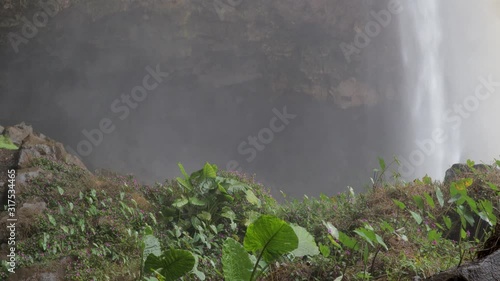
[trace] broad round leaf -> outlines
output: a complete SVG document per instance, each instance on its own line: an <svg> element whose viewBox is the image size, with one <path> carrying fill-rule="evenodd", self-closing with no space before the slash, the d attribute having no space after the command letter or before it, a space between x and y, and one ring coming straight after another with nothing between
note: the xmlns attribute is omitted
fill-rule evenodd
<svg viewBox="0 0 500 281"><path fill-rule="evenodd" d="M250 259L248 254L240 243L231 238L227 238L223 245L223 250L222 261L224 276L226 281L246 281L250 280L251 275L253 268L253 264Z"/></svg>
<svg viewBox="0 0 500 281"><path fill-rule="evenodd" d="M156 256L160 256L161 254L161 249L159 240L153 235L145 235L143 239L144 246L143 255L143 260L147 260L146 259L150 254L154 254Z"/></svg>
<svg viewBox="0 0 500 281"><path fill-rule="evenodd" d="M297 249L293 250L292 253L293 254L297 257L310 256L314 256L319 254L320 253L315 241L314 237L304 228L300 226L293 224L289 225L292 227L296 234L298 238L298 245Z"/></svg>
<svg viewBox="0 0 500 281"><path fill-rule="evenodd" d="M284 221L275 217L267 215L262 215L253 223L249 225L244 240L244 248L249 251L262 253L263 260L269 263L278 257L294 250L298 247L298 238L293 229Z"/></svg>
<svg viewBox="0 0 500 281"><path fill-rule="evenodd" d="M146 272L150 273L154 270L159 272L160 274L164 276L166 281L174 281L183 276L192 270L195 264L195 259L193 255L188 251L182 250L166 250L162 255L158 257L151 253L147 258L144 267Z"/></svg>

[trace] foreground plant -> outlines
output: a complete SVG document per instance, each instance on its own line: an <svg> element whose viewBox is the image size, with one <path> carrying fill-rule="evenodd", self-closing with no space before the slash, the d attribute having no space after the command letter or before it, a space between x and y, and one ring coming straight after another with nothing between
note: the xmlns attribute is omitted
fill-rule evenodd
<svg viewBox="0 0 500 281"><path fill-rule="evenodd" d="M287 254L291 253L297 256L310 255L317 255L319 251L312 236L303 228L296 226L291 226L281 219L268 215L264 215L248 226L243 245L231 238L226 239L223 246L223 254L222 261L225 280L234 281L252 281L257 280L259 276L263 274L272 262ZM247 253L252 251L252 255Z"/></svg>
<svg viewBox="0 0 500 281"><path fill-rule="evenodd" d="M141 280L144 273L155 276L146 277L145 280L150 281L174 281L184 276L195 268L196 260L192 253L188 251L175 249L170 249L162 252L160 246L159 240L153 235L152 229L148 226L144 231L145 235L141 244L143 268L141 268L140 279Z"/></svg>

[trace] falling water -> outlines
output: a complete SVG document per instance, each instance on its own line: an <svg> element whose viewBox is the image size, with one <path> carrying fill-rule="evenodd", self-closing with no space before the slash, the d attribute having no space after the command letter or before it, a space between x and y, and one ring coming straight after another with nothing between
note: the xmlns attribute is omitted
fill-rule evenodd
<svg viewBox="0 0 500 281"><path fill-rule="evenodd" d="M459 158L456 142L450 142L447 146L447 150L440 147L432 139L433 131L445 128L442 114L445 110L446 102L442 55L442 28L439 2L434 0L422 0L420 1L408 1L405 16L402 20L402 25L407 25L402 28L403 45L402 45L403 59L407 73L406 82L408 95L406 100L408 104L411 123L410 134L415 146L408 154L407 161L417 174L425 173L442 174L446 159Z"/></svg>
<svg viewBox="0 0 500 281"><path fill-rule="evenodd" d="M498 124L499 115L495 105L499 104L500 89L495 89L488 98L479 99L476 90L485 78L490 77L494 81L500 81L500 72L497 64L493 63L498 57L495 47L499 47L498 40L492 35L498 33L499 18L492 1L484 0L473 3L466 1L448 1L421 0L417 1L405 1L405 10L400 20L402 51L402 60L405 67L405 79L406 105L409 115L406 150L402 156L405 167L399 171L408 178L420 177L427 174L434 178L441 178L448 167L452 164L470 159L487 164L499 156L498 129L491 126L492 122Z"/></svg>

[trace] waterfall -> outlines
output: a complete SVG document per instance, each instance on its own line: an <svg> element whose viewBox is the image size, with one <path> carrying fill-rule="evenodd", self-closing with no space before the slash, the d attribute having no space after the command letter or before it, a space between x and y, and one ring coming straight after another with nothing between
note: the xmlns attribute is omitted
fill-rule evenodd
<svg viewBox="0 0 500 281"><path fill-rule="evenodd" d="M439 1L432 0L406 1L405 15L402 20L402 48L403 62L407 71L406 83L407 87L406 105L408 108L411 122L409 126L411 142L415 145L411 149L411 145L406 159L414 170L417 176L428 174L435 176L444 174L445 163L448 159L459 160L459 153L456 138L451 138L445 149L440 142L433 141L433 136L437 131L445 129L443 113L446 109L446 97L443 67L442 28Z"/></svg>
<svg viewBox="0 0 500 281"><path fill-rule="evenodd" d="M499 20L499 11L493 7L495 1L481 0L473 3L464 0L454 1L418 0L420 1L404 1L404 11L400 18L401 56L405 71L404 87L405 91L404 104L407 110L407 119L401 118L408 123L405 150L401 156L403 164L399 172L407 179L428 175L441 180L446 169L454 163L463 162L468 159L478 162L490 163L499 157L500 150L498 129L491 123L498 125L499 115L498 110L500 87L495 86L500 79L497 53L499 40L493 34L498 34ZM494 81L492 85L486 86L487 79Z"/></svg>

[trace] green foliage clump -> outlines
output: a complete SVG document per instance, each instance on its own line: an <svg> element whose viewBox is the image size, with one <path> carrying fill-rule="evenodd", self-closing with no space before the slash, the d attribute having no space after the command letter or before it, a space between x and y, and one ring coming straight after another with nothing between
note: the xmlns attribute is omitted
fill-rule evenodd
<svg viewBox="0 0 500 281"><path fill-rule="evenodd" d="M321 195L317 198L294 199L280 204L270 196L268 191L248 176L238 173L221 171L214 165L207 163L199 170L189 174L179 165L182 176L173 181L152 185L141 185L133 177L113 175L96 177L76 167L44 159L36 159L32 164L43 169L41 176L30 181L19 204L35 199L47 202L47 209L24 228L27 233L19 238L19 267L47 265L68 257L72 261L65 266L67 280L250 280L374 280L382 278L389 280L406 280L418 276L424 278L443 270L474 260L477 252L498 220L498 206L500 177L496 167L487 173L474 170L474 162L468 161L471 173L446 185L426 177L407 183L398 180L397 174L393 174L393 180L381 179L389 167L380 159L380 175L367 193L357 193L351 188L334 196Z"/></svg>

